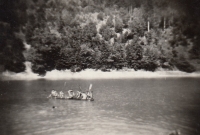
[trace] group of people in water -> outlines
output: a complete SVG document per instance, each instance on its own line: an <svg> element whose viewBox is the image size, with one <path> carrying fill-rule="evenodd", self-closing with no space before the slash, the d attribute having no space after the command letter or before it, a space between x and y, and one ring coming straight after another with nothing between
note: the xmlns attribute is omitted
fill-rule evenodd
<svg viewBox="0 0 200 135"><path fill-rule="evenodd" d="M92 85L90 85L89 90L85 92L82 92L82 90L74 92L73 90L68 90L68 96L65 95L62 91L58 92L53 89L51 92L52 93L48 96L51 97L60 98L65 99L63 98L70 99L78 99L85 100L89 100L93 99L93 94L91 90Z"/></svg>
<svg viewBox="0 0 200 135"><path fill-rule="evenodd" d="M59 93L53 89L51 92L51 95L50 93L49 97L53 97L64 98L64 94L61 90Z"/></svg>

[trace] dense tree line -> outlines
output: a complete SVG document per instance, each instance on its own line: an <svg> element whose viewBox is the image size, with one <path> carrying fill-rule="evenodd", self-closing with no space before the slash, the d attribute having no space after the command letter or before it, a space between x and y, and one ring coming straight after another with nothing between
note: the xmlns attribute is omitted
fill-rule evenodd
<svg viewBox="0 0 200 135"><path fill-rule="evenodd" d="M11 1L13 0L1 0L0 3L0 51L0 67L2 64L6 70L17 72L21 72L25 70L25 65L22 63L26 60L25 59L22 52L25 50L22 40L19 38L20 32L22 35L23 27L21 26L24 26L26 22L26 11L25 13L26 6L25 2L21 0Z"/></svg>
<svg viewBox="0 0 200 135"><path fill-rule="evenodd" d="M108 1L106 0L101 1L97 0L39 0L28 0L25 2L19 0L19 3L11 2L9 3L5 1L1 6L8 5L12 8L12 12L7 9L1 9L1 12L10 13L10 17L13 16L17 18L7 20L1 17L0 23L3 39L0 44L5 50L0 53L2 59L0 64L5 65L6 69L12 71L19 72L24 70L23 61L31 61L33 72L43 75L47 72L55 69L60 70L70 69L73 73L89 68L105 71L112 69L116 69L131 68L137 70L144 69L142 70L154 71L159 67L171 70L175 68L187 72L191 72L195 71L194 65L191 61L200 59L200 46L199 19L196 14L194 18L189 17L188 13L198 12L198 8L191 10L185 6L183 6L179 0L119 0ZM25 51L23 56L22 53L24 50L22 40L31 45L30 49ZM17 38L15 31L23 33L24 37ZM8 54L14 58L12 59L5 57ZM23 15L25 20L17 19ZM194 4L188 3L191 7ZM22 6L27 8L20 8ZM19 12L14 13L15 10Z"/></svg>

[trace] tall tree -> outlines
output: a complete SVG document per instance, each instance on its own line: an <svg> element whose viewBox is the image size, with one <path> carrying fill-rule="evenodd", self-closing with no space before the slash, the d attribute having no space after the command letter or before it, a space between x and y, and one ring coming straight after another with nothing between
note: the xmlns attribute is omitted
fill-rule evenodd
<svg viewBox="0 0 200 135"><path fill-rule="evenodd" d="M0 54L0 65L4 65L4 70L7 70L17 72L21 72L25 70L25 66L23 62L25 62L25 59L23 55L24 48L23 41L22 42L23 37L22 30L23 32L22 26L25 24L26 20L26 1L20 0L12 1L14 0L1 0L0 3L0 49L1 47ZM19 33L21 34L16 34Z"/></svg>

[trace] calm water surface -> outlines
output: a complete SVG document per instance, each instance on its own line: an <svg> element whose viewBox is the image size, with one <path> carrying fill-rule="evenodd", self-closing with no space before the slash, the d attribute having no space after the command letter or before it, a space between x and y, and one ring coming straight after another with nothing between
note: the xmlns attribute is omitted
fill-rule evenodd
<svg viewBox="0 0 200 135"><path fill-rule="evenodd" d="M105 80L72 80L52 81L46 80L24 81L0 81L0 134L3 135L87 135L168 135L172 131L178 129L181 131L182 135L200 135L200 78L164 78L162 79L149 79ZM95 102L85 101L62 100L45 98L49 95L52 88L56 89L57 91L61 90L67 93L67 89L72 89L77 90L79 85L86 90L91 82L93 85L94 96ZM52 106L58 107L53 110Z"/></svg>

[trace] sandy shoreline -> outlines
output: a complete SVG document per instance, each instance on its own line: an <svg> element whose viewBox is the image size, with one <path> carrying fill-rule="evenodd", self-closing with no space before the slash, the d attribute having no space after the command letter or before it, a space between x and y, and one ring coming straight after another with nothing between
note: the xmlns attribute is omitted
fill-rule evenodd
<svg viewBox="0 0 200 135"><path fill-rule="evenodd" d="M125 79L144 78L154 78L179 77L200 77L200 72L191 73L187 73L179 71L166 71L160 70L155 72L145 71L139 70L141 71L134 71L133 69L121 70L113 70L109 72L105 72L98 70L96 71L92 69L88 69L83 71L74 73L69 70L61 71L54 70L50 72L46 72L48 73L43 77L33 73L30 70L22 73L18 73L4 72L1 76L3 80L34 80L39 79L56 80L60 80L79 79Z"/></svg>

